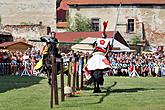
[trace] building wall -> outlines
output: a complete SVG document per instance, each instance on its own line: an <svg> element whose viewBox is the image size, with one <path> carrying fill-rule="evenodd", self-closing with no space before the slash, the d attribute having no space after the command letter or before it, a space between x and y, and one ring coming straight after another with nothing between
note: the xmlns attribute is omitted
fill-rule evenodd
<svg viewBox="0 0 165 110"><path fill-rule="evenodd" d="M156 46L160 45L164 45L165 46L165 5L159 5L161 6L155 5L136 5L134 6L130 5L125 5L121 7L119 17L117 28L117 29L127 41L130 41L131 37L136 35L141 37L145 35L147 40L149 41L150 45ZM85 16L90 19L93 18L100 18L100 30L103 30L103 24L102 26L103 21L107 20L109 21L107 29L107 31L114 31L116 23L117 14L118 12L117 10L118 6L77 6L75 7L70 7L69 10L69 16L73 19L76 13L80 13L83 16ZM135 19L135 32L130 34L128 33L127 32L127 20L129 19L131 18ZM144 30L143 32L143 28L142 24L144 24Z"/></svg>
<svg viewBox="0 0 165 110"><path fill-rule="evenodd" d="M56 0L0 0L0 11L1 23L4 25L19 25L23 23L35 24L39 24L37 23L41 22L43 23L43 25L50 26L54 28L55 28L56 18Z"/></svg>
<svg viewBox="0 0 165 110"><path fill-rule="evenodd" d="M41 36L43 36L47 34L47 26L39 25L4 25L6 26L2 26L0 27L2 31L11 33L12 37L13 36L15 42L17 39L23 39L32 45L39 46L43 44L44 43L31 42L27 41L31 39L34 40L39 40Z"/></svg>

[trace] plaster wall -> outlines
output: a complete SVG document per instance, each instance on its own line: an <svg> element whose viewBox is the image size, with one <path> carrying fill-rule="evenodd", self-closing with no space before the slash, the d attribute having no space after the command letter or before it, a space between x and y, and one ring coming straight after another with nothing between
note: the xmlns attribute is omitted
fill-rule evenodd
<svg viewBox="0 0 165 110"><path fill-rule="evenodd" d="M116 30L118 30L126 40L127 41L129 42L134 35L138 36L142 39L144 35L150 44L154 46L163 45L165 46L165 5L159 5L161 6L155 5L129 5L127 6L122 6L119 10L120 10L119 17ZM69 11L69 15L73 20L77 12L83 16L85 16L90 19L93 18L100 18L100 31L104 30L103 29L103 22L108 20L109 21L107 29L107 31L114 31L115 29L117 17L118 12L118 6L79 6L75 7L70 7ZM135 31L131 33L128 33L127 31L127 27L128 19L134 19L135 21ZM144 27L141 25L144 24Z"/></svg>

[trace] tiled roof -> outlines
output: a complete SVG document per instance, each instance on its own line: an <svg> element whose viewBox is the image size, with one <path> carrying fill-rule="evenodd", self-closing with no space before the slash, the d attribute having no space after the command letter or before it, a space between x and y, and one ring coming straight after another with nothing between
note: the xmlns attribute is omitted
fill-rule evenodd
<svg viewBox="0 0 165 110"><path fill-rule="evenodd" d="M99 32L57 32L56 34L56 38L61 42L75 42L81 38L84 39L89 37L94 38L98 38L102 37L102 33L101 31ZM119 32L117 32L119 31L115 32L115 39L121 43L127 46L128 46L127 42L126 42ZM107 31L106 33L108 38L112 38L114 33L114 31Z"/></svg>
<svg viewBox="0 0 165 110"><path fill-rule="evenodd" d="M5 42L0 44L0 47L6 47L14 45L20 43L22 43L31 47L33 46L29 44L21 41L16 41L14 42Z"/></svg>
<svg viewBox="0 0 165 110"><path fill-rule="evenodd" d="M102 36L102 32L57 32L56 35L57 39L59 39L59 41L64 42L73 42L81 38L84 39L89 37L98 38ZM113 31L109 31L107 32L107 36L108 36L112 37L113 35Z"/></svg>
<svg viewBox="0 0 165 110"><path fill-rule="evenodd" d="M123 4L165 4L165 0L71 0L67 2L68 4L72 5L76 4L81 5L96 4L115 4L113 5L117 4L120 4L120 2Z"/></svg>

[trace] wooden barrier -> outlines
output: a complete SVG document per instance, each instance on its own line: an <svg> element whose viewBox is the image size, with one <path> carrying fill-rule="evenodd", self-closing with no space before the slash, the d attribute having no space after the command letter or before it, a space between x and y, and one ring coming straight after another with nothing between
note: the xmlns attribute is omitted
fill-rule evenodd
<svg viewBox="0 0 165 110"><path fill-rule="evenodd" d="M59 104L58 99L58 91L57 78L57 68L56 59L54 55L51 55L52 63L52 75L51 73L52 77L51 91L50 107L53 108L53 98L54 96L54 101L55 105L58 105Z"/></svg>
<svg viewBox="0 0 165 110"><path fill-rule="evenodd" d="M65 100L64 89L64 74L63 63L63 59L61 57L61 66L60 64L61 72L61 101L64 101Z"/></svg>
<svg viewBox="0 0 165 110"><path fill-rule="evenodd" d="M73 79L72 82L73 80L72 85L73 92L77 91L75 89L76 76L76 59L75 57L72 61L72 66L73 74L72 72L73 76Z"/></svg>
<svg viewBox="0 0 165 110"><path fill-rule="evenodd" d="M79 84L79 71L80 67L79 69L80 64L80 60L79 62L80 58L77 57L76 60L76 89L79 90L80 89Z"/></svg>
<svg viewBox="0 0 165 110"><path fill-rule="evenodd" d="M69 58L68 69L68 80L67 84L70 88L71 84L71 71L72 73L71 64L71 58Z"/></svg>
<svg viewBox="0 0 165 110"><path fill-rule="evenodd" d="M80 88L82 91L83 87L83 74L84 76L83 71L84 59L84 57L81 57L81 84Z"/></svg>

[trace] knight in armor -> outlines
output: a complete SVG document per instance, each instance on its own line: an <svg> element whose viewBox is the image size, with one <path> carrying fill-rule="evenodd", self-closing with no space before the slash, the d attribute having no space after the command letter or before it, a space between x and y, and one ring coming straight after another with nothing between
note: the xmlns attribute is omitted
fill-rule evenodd
<svg viewBox="0 0 165 110"><path fill-rule="evenodd" d="M40 38L42 42L45 42L45 44L42 51L42 58L37 64L34 68L35 70L39 70L42 71L47 70L47 64L48 64L50 60L49 59L51 54L55 55L56 58L61 58L61 56L59 52L58 45L59 45L58 41L55 37L55 32L50 32L49 34L48 32L46 36L43 36Z"/></svg>
<svg viewBox="0 0 165 110"><path fill-rule="evenodd" d="M61 58L62 57L60 53L59 46L59 42L57 38L56 37L56 33L55 32L51 32L51 39L54 40L52 41L56 43L52 45L54 45L55 46L51 46L50 51L51 51L55 52L53 53L57 58Z"/></svg>
<svg viewBox="0 0 165 110"><path fill-rule="evenodd" d="M46 43L43 48L42 51L43 60L46 60L47 58L48 57L50 44L48 43Z"/></svg>
<svg viewBox="0 0 165 110"><path fill-rule="evenodd" d="M43 55L43 58L45 55L45 57L49 54L54 54L57 58L61 58L61 56L59 52L59 47L58 49L59 45L57 38L55 38L55 34L56 36L55 32L51 32L51 36L44 36L40 38L42 40L40 41L46 42L46 44L43 49L43 53L42 51Z"/></svg>
<svg viewBox="0 0 165 110"><path fill-rule="evenodd" d="M92 79L94 79L92 78L96 76L92 76L95 74L90 74L96 70L100 71L99 78L100 76L100 85L103 85L104 80L103 77L103 71L110 68L110 66L108 58L107 59L110 49L110 42L107 38L106 40L107 34L106 36L105 30L107 26L107 23L109 22L105 22L103 23L104 27L104 32L103 30L102 38L97 38L95 42L94 43L93 47L94 47L93 55L88 61L83 70L84 70L85 74L87 80Z"/></svg>

